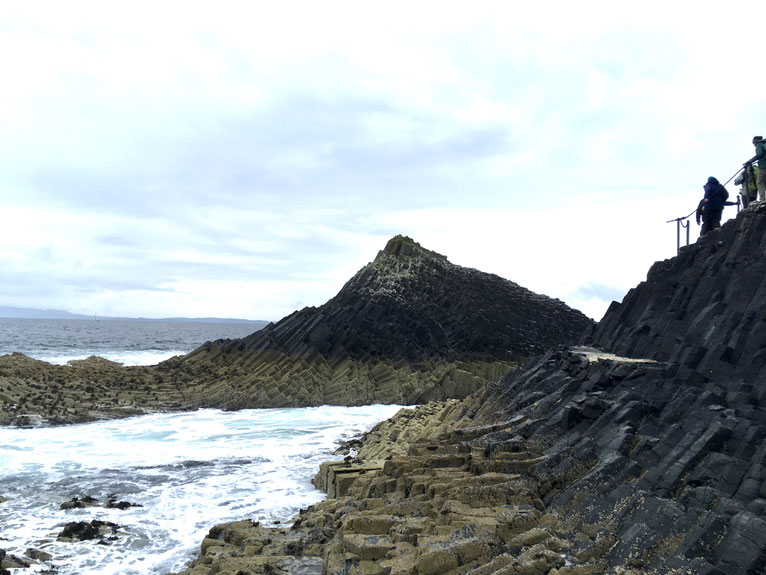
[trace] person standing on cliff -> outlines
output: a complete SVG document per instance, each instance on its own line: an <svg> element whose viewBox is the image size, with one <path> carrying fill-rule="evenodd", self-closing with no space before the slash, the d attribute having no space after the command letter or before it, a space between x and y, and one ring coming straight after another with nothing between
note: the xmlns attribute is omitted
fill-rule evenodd
<svg viewBox="0 0 766 575"><path fill-rule="evenodd" d="M755 147L756 155L744 164L744 165L747 170L753 162L758 161L758 176L757 181L758 201L762 202L766 201L766 141L760 136L755 136L752 141Z"/></svg>
<svg viewBox="0 0 766 575"><path fill-rule="evenodd" d="M729 194L723 185L714 177L709 177L707 182L704 186L705 195L698 208L701 212L703 225L700 235L704 235L720 226L722 211Z"/></svg>
<svg viewBox="0 0 766 575"><path fill-rule="evenodd" d="M746 163L745 167L739 175L734 181L734 185L741 185L740 194L742 201L743 207L746 208L753 202L757 201L757 184L758 168Z"/></svg>

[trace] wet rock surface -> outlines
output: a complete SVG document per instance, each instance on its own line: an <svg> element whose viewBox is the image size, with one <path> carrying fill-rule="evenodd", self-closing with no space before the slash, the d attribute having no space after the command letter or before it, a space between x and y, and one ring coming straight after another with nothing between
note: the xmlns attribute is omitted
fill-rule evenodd
<svg viewBox="0 0 766 575"><path fill-rule="evenodd" d="M52 560L53 556L49 553L33 548L28 548L25 553L26 557L33 561L42 562L48 562Z"/></svg>
<svg viewBox="0 0 766 575"><path fill-rule="evenodd" d="M75 509L79 509L98 506L99 504L98 499L88 496L79 497L75 496L69 501L65 502L60 505L59 509L64 510Z"/></svg>
<svg viewBox="0 0 766 575"><path fill-rule="evenodd" d="M115 539L119 525L111 522L98 520L92 520L89 522L83 521L79 521L67 523L57 537L58 541L71 542L97 540L103 544L108 544L108 541Z"/></svg>
<svg viewBox="0 0 766 575"><path fill-rule="evenodd" d="M4 572L10 574L9 569L19 569L28 567L31 565L22 559L8 553L4 550L0 548L0 573Z"/></svg>
<svg viewBox="0 0 766 575"><path fill-rule="evenodd" d="M111 494L103 504L96 498L87 495L80 497L76 496L60 505L60 510L80 509L94 507L103 507L109 509L117 509L124 510L135 507L142 507L141 505L125 501L118 501L116 495Z"/></svg>

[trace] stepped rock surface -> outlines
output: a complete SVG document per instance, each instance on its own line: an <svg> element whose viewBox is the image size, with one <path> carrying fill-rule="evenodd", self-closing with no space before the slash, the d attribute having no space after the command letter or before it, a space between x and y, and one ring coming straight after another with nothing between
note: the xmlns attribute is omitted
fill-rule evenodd
<svg viewBox="0 0 766 575"><path fill-rule="evenodd" d="M305 308L243 339L211 341L191 353L150 367L124 367L97 357L60 367L15 354L0 357L0 425L30 426L79 422L165 410L184 410L207 407L228 409L383 403L413 404L466 396L488 382L498 380L521 360L550 346L575 340L593 321L559 301L532 292L497 276L451 264L446 257L423 248L409 238L397 236L332 299L318 308Z"/></svg>
<svg viewBox="0 0 766 575"><path fill-rule="evenodd" d="M446 257L426 249L408 237L396 236L328 302L318 308L305 308L245 338L211 342L171 364L175 370L191 374L192 379L206 382L196 391L200 403L222 407L272 407L335 404L399 403L408 404L465 396L512 369L520 359L565 342L574 341L593 321L559 301L533 292L500 277L449 263Z"/></svg>
<svg viewBox="0 0 766 575"><path fill-rule="evenodd" d="M323 465L315 480L331 497L302 512L290 528L269 529L247 520L213 527L196 561L184 572L190 575L258 573L509 575L671 574L725 575L766 573L766 390L763 375L766 273L766 206L751 208L669 260L655 264L644 282L611 307L601 322L584 334L579 346L553 348L467 398L404 410L356 442L357 457Z"/></svg>

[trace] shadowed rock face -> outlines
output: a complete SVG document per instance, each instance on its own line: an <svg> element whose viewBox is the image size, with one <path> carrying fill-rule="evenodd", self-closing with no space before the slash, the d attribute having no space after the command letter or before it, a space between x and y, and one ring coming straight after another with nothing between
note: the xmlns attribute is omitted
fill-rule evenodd
<svg viewBox="0 0 766 575"><path fill-rule="evenodd" d="M683 249L677 257L654 264L647 274L647 280L628 292L621 304L613 303L603 319L583 341L624 356L650 358L668 362L704 373L753 380L763 380L766 376L766 239L766 205L747 210L715 232L701 238L694 244Z"/></svg>
<svg viewBox="0 0 766 575"><path fill-rule="evenodd" d="M226 371L225 389L219 386L223 378L216 377L212 387L201 391L208 403L233 401L234 405L259 406L384 403L412 403L464 396L511 369L517 360L578 337L593 321L559 301L532 292L498 276L451 264L446 257L425 249L407 237L395 236L371 263L358 272L335 297L319 308L305 308L243 339L210 342L174 365L192 372L200 365Z"/></svg>

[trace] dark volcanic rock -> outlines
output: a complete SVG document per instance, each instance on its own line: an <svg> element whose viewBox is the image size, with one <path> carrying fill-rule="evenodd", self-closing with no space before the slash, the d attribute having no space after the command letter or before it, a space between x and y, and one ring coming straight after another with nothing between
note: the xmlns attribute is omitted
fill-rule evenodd
<svg viewBox="0 0 766 575"><path fill-rule="evenodd" d="M29 563L19 558L12 555L7 554L6 550L0 549L0 569L6 573L11 573L6 569L15 569L26 568L30 566Z"/></svg>
<svg viewBox="0 0 766 575"><path fill-rule="evenodd" d="M118 501L115 494L110 494L107 501L105 505L106 508L124 510L131 508L138 507L142 507L142 505L126 501Z"/></svg>
<svg viewBox="0 0 766 575"><path fill-rule="evenodd" d="M702 237L694 244L683 249L677 257L654 264L647 274L647 280L628 292L621 304L613 303L603 319L583 341L625 357L644 357L673 363L683 370L753 380L766 378L766 259L762 256L766 250L766 206L759 206L745 211L713 233Z"/></svg>
<svg viewBox="0 0 766 575"><path fill-rule="evenodd" d="M69 501L61 504L60 509L63 510L78 509L92 507L104 507L110 509L116 509L125 510L134 507L143 507L139 504L137 504L126 501L118 501L116 494L111 494L105 503L101 504L98 499L86 495L81 498L75 496Z"/></svg>
<svg viewBox="0 0 766 575"><path fill-rule="evenodd" d="M606 556L608 565L646 569L653 572L734 573L766 573L766 434L766 393L764 388L766 339L760 331L766 323L766 206L749 210L681 252L678 257L653 265L646 281L629 292L621 304L613 304L605 316L582 340L612 353L650 361L633 361L582 349L552 351L469 402L477 407L477 421L514 420L509 429L530 444L542 446L545 459L534 468L547 509L565 517L583 533L606 527L619 541Z"/></svg>
<svg viewBox="0 0 766 575"><path fill-rule="evenodd" d="M385 403L413 403L464 396L511 369L516 361L555 345L576 339L593 322L559 301L532 292L498 276L451 264L446 257L425 249L407 237L395 236L372 262L357 273L334 298L318 308L305 308L243 339L212 342L166 366L206 379L200 402L223 407Z"/></svg>
<svg viewBox="0 0 766 575"><path fill-rule="evenodd" d="M536 294L498 276L451 264L446 257L425 249L408 238L397 235L375 259L356 274L335 297L319 308L306 308L240 341L228 343L229 349L240 348L247 352L273 350L292 355L304 355L316 351L328 355L342 355L357 359L373 358L416 361L435 357L484 359L511 358L539 352L577 337L592 323L584 315L549 297Z"/></svg>
<svg viewBox="0 0 766 575"><path fill-rule="evenodd" d="M647 279L611 309L582 342L603 347L556 347L464 400L448 402L429 415L425 406L377 426L359 446L355 459L324 464L316 481L335 496L301 513L289 535L302 541L303 553L324 558L323 574L408 573L454 575L488 575L493 573L711 575L766 574L766 374L764 370L766 310L766 205L744 212L673 259L654 265ZM215 548L205 547L189 575L255 568L263 558L247 546L251 532L230 525ZM271 540L279 554L287 553L285 537L274 530L257 535Z"/></svg>
<svg viewBox="0 0 766 575"><path fill-rule="evenodd" d="M97 499L86 495L81 498L74 496L71 500L64 503L60 505L60 510L78 509L90 507L98 506L99 504Z"/></svg>
<svg viewBox="0 0 766 575"><path fill-rule="evenodd" d="M58 535L58 541L70 541L72 542L98 539L103 542L107 538L116 536L119 525L107 521L93 520L90 522L83 521L67 523L64 528Z"/></svg>

